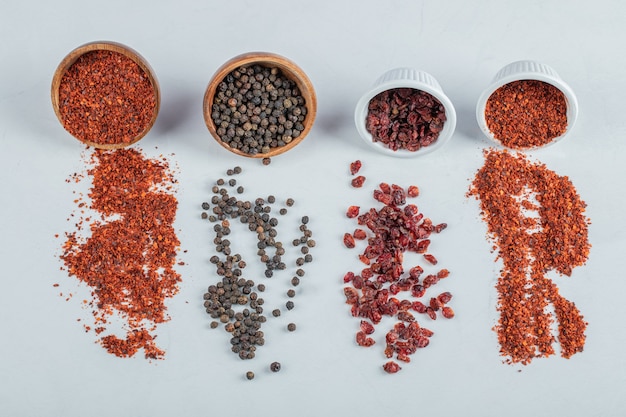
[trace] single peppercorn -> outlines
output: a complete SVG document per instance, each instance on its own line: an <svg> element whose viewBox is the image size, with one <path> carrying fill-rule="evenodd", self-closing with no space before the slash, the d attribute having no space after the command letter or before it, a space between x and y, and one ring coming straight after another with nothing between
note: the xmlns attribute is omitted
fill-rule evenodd
<svg viewBox="0 0 626 417"><path fill-rule="evenodd" d="M292 310L294 307L295 306L293 302L291 301L287 301L286 303L286 307L288 310Z"/></svg>
<svg viewBox="0 0 626 417"><path fill-rule="evenodd" d="M296 330L296 326L295 323L289 323L287 327L288 331L292 332Z"/></svg>
<svg viewBox="0 0 626 417"><path fill-rule="evenodd" d="M272 362L270 366L270 370L273 372L279 372L281 369L281 364L278 362Z"/></svg>
<svg viewBox="0 0 626 417"><path fill-rule="evenodd" d="M253 380L255 376L254 372L250 371L247 371L246 374L246 378L249 380Z"/></svg>
<svg viewBox="0 0 626 417"><path fill-rule="evenodd" d="M281 314L281 313L279 309L275 309L272 311L272 315L275 317L279 317Z"/></svg>

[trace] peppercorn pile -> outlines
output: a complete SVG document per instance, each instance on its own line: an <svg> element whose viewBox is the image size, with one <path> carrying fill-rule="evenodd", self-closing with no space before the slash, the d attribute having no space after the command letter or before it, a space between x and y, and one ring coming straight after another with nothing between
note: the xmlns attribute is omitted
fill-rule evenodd
<svg viewBox="0 0 626 417"><path fill-rule="evenodd" d="M426 304L419 300L426 296L426 290L449 276L447 268L419 279L425 271L421 265L413 265L406 274L404 268L404 253L408 251L423 255L427 267L437 265L438 261L428 250L431 242L430 237L441 232L447 227L446 222L434 225L430 219L419 213L416 204L406 204L406 196L413 198L419 196L419 188L413 185L406 190L395 184L381 183L373 193L374 199L383 204L382 209L372 208L361 214L359 206L350 206L346 213L349 218L356 218L359 226L351 233L344 233L343 241L346 248L355 248L358 241L366 241L367 245L359 258L365 266L359 273L347 272L344 276L346 302L351 305L352 316L361 318L359 329L356 334L356 342L359 346L368 347L377 343L371 336L385 315L399 320L386 334L384 355L389 359L394 357L399 361L410 363L410 355L428 345L433 332L419 324L413 312L427 316L431 320L437 320L437 313L448 319L454 317L454 311L447 305L453 296L447 291L431 297ZM389 373L398 372L401 368L396 361L388 361L382 368ZM361 166L361 161L354 161L349 168L352 175L357 174Z"/></svg>
<svg viewBox="0 0 626 417"><path fill-rule="evenodd" d="M167 321L165 300L177 294L180 276L174 269L179 242L172 225L174 221L177 208L177 200L172 193L175 180L165 159L148 159L137 149L121 149L113 151L96 150L91 157L93 168L88 171L92 184L89 194L91 203L80 202L81 211L88 206L101 219L92 221L92 217L81 218L76 226L81 231L85 223L89 225L90 233L88 237L79 236L77 232L68 232L61 257L69 274L92 288L92 300L87 304L92 307L96 334L101 335L107 331L111 317L122 318L127 333L123 338L113 334L100 337L99 341L108 352L120 357L132 356L143 347L146 358L161 359L165 352L156 346L154 332L158 324ZM91 330L91 326L85 326L87 331Z"/></svg>
<svg viewBox="0 0 626 417"><path fill-rule="evenodd" d="M304 130L303 123L307 114L307 109L305 101L295 82L286 77L278 67L269 68L257 64L238 68L227 75L223 81L219 83L211 110L211 117L215 125L217 135L229 147L250 155L265 154L276 148L283 147L299 137Z"/></svg>
<svg viewBox="0 0 626 417"><path fill-rule="evenodd" d="M589 254L588 229L589 220L584 215L586 206L567 177L560 176L546 168L544 164L530 162L524 155L490 149L485 151L485 164L476 174L468 195L479 199L482 216L487 225L489 234L494 239L503 267L497 282L499 321L496 327L501 355L507 357L506 362L527 364L537 357L545 357L555 354L553 344L557 339L561 349L561 356L568 358L584 349L586 323L574 303L561 296L557 287L546 275L551 269L569 277L573 268L585 264ZM551 328L555 318L558 324L558 335L556 340ZM547 310L550 304L554 307L554 315Z"/></svg>
<svg viewBox="0 0 626 417"><path fill-rule="evenodd" d="M143 69L131 59L117 52L98 50L82 54L63 76L59 86L59 110L64 128L74 136L82 140L98 144L129 144L148 127L155 113L157 104L154 88Z"/></svg>
<svg viewBox="0 0 626 417"><path fill-rule="evenodd" d="M284 309L273 306L272 317L280 317L281 311L293 309L295 305L292 300L296 295L296 289L305 275L305 266L313 260L311 250L317 244L312 238L312 231L308 228L309 216L301 216L298 237L293 240L292 247L299 253L290 269L285 262L288 249L278 237L279 218L272 215L273 209L278 204L275 196L270 195L266 198L258 197L253 202L236 197L245 193L244 187L238 184L234 177L243 171L239 166L227 171L227 175L232 177L226 181L220 177L212 188L213 195L210 202L203 202L201 217L213 223L215 254L210 259L220 280L209 286L204 296L204 306L208 314L214 319L211 323L211 328L217 328L221 323L230 335L231 350L242 359L254 359L256 348L265 344L265 335L261 328L267 319L264 310L265 301L260 294L266 291L266 283L256 283L259 279L244 278L246 265L243 255L234 252L235 242L230 241L235 235L230 232L235 223L240 223L242 228L256 234L257 240L256 247L251 250L264 267L263 279L269 284L271 278L278 285L277 279L287 275L292 275L289 282L290 288L285 295ZM296 202L288 197L278 211L279 216L285 216ZM297 328L293 322L286 327L291 333ZM294 273L287 274L292 269Z"/></svg>
<svg viewBox="0 0 626 417"><path fill-rule="evenodd" d="M445 108L435 97L423 91L410 88L397 88L384 91L372 98L368 105L368 113L366 117L366 129L372 136L374 142L380 142L384 144L390 149L396 151L400 149L415 151L432 144L437 140L446 120Z"/></svg>
<svg viewBox="0 0 626 417"><path fill-rule="evenodd" d="M515 149L526 149L545 145L565 133L567 126L567 105L564 94L556 87L548 83L535 80L522 80L509 83L499 88L488 98L485 108L485 120L489 129L495 138L505 146Z"/></svg>

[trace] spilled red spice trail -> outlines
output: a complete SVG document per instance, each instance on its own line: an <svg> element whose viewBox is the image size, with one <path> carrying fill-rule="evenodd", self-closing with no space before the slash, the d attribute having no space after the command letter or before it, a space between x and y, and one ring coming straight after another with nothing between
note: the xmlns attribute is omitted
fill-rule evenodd
<svg viewBox="0 0 626 417"><path fill-rule="evenodd" d="M548 83L535 80L520 80L506 84L494 91L488 99L485 108L485 120L489 129L497 140L505 146L515 149L525 149L543 146L549 143L555 138L564 134L567 128L567 104L564 94L556 87Z"/></svg>
<svg viewBox="0 0 626 417"><path fill-rule="evenodd" d="M110 334L100 337L99 341L108 352L120 357L132 356L143 347L146 358L161 359L165 352L156 346L154 332L158 324L169 320L166 311L165 301L176 294L181 277L174 269L179 243L173 225L177 208L177 200L172 193L175 180L165 159L148 159L137 149L120 149L112 151L94 150L90 161L93 167L87 172L93 183L89 193L90 202L89 207L101 216L101 220L89 223L90 236L80 238L76 232L68 232L61 257L69 274L91 287L93 315L97 334L105 332L112 316L123 318L126 334L123 338ZM84 218L76 226L80 229Z"/></svg>
<svg viewBox="0 0 626 417"><path fill-rule="evenodd" d="M154 115L157 105L157 99L153 85L144 70L130 58L118 52L103 50L95 50L81 55L64 74L59 85L59 110L64 128L77 138L96 144L129 144L148 127Z"/></svg>
<svg viewBox="0 0 626 417"><path fill-rule="evenodd" d="M479 200L482 216L487 225L489 235L493 238L503 266L497 283L499 320L495 327L500 345L500 354L507 358L505 362L527 364L537 357L547 357L555 353L553 343L558 340L563 358L568 358L583 350L586 338L585 333L587 325L575 304L560 295L557 285L545 275L552 270L567 276L571 275L572 269L585 263L588 257L591 245L588 240L589 219L584 216L586 205L569 179L550 170L544 164L531 162L523 155L490 149L485 151L485 164L476 174L468 194ZM558 326L558 335L553 335L552 326L556 319ZM550 304L554 309L554 315L547 310Z"/></svg>

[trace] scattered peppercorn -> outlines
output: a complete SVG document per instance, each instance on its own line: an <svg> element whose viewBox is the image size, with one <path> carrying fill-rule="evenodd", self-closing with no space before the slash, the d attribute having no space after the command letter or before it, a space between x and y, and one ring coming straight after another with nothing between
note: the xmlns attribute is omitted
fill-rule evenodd
<svg viewBox="0 0 626 417"><path fill-rule="evenodd" d="M296 326L295 323L289 323L287 327L288 331L292 332L296 330Z"/></svg>
<svg viewBox="0 0 626 417"><path fill-rule="evenodd" d="M249 380L253 380L255 376L254 372L250 371L247 371L246 374L246 378Z"/></svg>

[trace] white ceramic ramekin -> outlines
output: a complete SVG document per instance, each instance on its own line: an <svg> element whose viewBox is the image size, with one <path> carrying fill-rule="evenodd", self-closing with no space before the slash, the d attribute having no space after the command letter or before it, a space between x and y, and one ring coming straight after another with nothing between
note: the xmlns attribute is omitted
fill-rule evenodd
<svg viewBox="0 0 626 417"><path fill-rule="evenodd" d="M563 139L570 132L574 125L578 114L578 103L575 95L573 91L561 78L554 69L547 65L531 60L522 60L508 64L498 71L494 77L491 83L483 92L478 101L476 109L476 115L479 127L485 135L498 145L504 146L493 134L489 129L485 117L485 112L486 104L490 96L499 88L511 82L523 80L536 80L548 83L559 89L564 95L567 107L566 115L567 119L567 124L566 131L561 136L555 137L552 141L540 147L551 145ZM534 148L518 149L521 150L530 150Z"/></svg>
<svg viewBox="0 0 626 417"><path fill-rule="evenodd" d="M451 137L456 127L456 114L453 104L445 94L436 79L428 73L410 68L397 68L388 71L378 78L371 89L364 94L357 103L355 111L355 123L358 131L363 140L379 152L396 157L413 157L431 152L442 147ZM372 136L366 128L366 120L368 112L368 107L370 100L383 91L397 88L411 88L423 91L430 94L438 100L444 107L446 115L446 121L443 128L435 142L416 151L401 149L394 151L381 142L373 140Z"/></svg>

